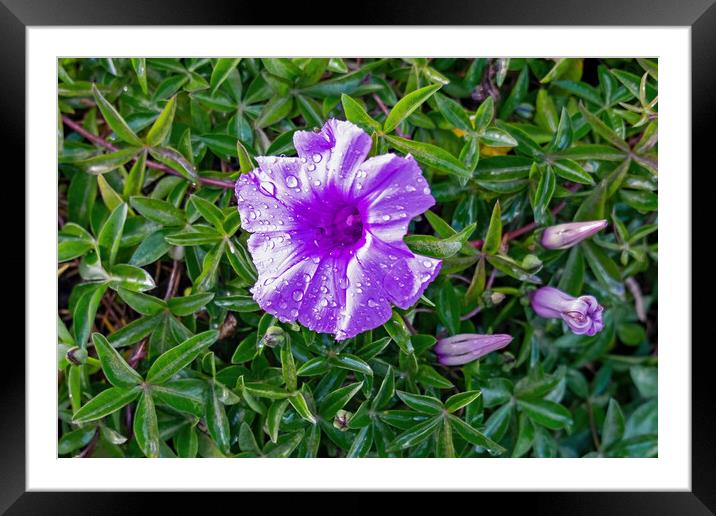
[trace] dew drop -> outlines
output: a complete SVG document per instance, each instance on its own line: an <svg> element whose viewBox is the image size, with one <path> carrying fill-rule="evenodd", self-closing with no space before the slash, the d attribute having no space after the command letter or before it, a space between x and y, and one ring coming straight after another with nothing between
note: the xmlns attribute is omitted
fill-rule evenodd
<svg viewBox="0 0 716 516"><path fill-rule="evenodd" d="M405 188L406 191L408 192L412 192L416 191L416 189L415 187L411 185L407 185Z"/></svg>
<svg viewBox="0 0 716 516"><path fill-rule="evenodd" d="M369 299L367 303L369 307L374 308L378 306L378 303L374 300L372 299L373 298Z"/></svg>
<svg viewBox="0 0 716 516"><path fill-rule="evenodd" d="M285 181L287 185L289 188L293 188L297 186L298 185L298 181L296 177L292 175L288 175L287 177L286 175Z"/></svg>
<svg viewBox="0 0 716 516"><path fill-rule="evenodd" d="M304 295L302 291L300 290L295 290L292 295L293 299L298 302L302 300Z"/></svg>
<svg viewBox="0 0 716 516"><path fill-rule="evenodd" d="M261 182L259 188L262 192L263 193L269 196L275 196L276 192L276 186L274 183L266 181L267 182Z"/></svg>
<svg viewBox="0 0 716 516"><path fill-rule="evenodd" d="M348 279L344 277L340 277L338 280L338 283L339 287L346 290L349 284L349 280Z"/></svg>
<svg viewBox="0 0 716 516"><path fill-rule="evenodd" d="M327 298L326 300L325 298L320 301L320 305L323 307L326 307L328 304Z"/></svg>
<svg viewBox="0 0 716 516"><path fill-rule="evenodd" d="M320 162L322 158L321 154L317 153L314 153L312 157L313 162L318 163Z"/></svg>
<svg viewBox="0 0 716 516"><path fill-rule="evenodd" d="M432 263L431 262L426 260L427 261L423 261L423 266L427 268L431 268L432 267Z"/></svg>
<svg viewBox="0 0 716 516"><path fill-rule="evenodd" d="M386 214L387 215L383 215L382 219L385 221L389 221L391 218L391 216Z"/></svg>

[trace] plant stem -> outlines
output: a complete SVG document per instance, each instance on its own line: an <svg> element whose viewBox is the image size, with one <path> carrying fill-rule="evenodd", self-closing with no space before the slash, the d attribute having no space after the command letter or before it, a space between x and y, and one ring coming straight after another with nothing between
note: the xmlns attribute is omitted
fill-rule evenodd
<svg viewBox="0 0 716 516"><path fill-rule="evenodd" d="M63 115L62 119L63 123L88 140L95 144L103 147L114 152L119 149L103 138L93 134L79 124L68 117ZM199 182L207 185L230 189L234 189L234 182L210 178L198 177ZM175 176L183 177L178 172L163 164L147 160L146 165L150 168L162 171Z"/></svg>

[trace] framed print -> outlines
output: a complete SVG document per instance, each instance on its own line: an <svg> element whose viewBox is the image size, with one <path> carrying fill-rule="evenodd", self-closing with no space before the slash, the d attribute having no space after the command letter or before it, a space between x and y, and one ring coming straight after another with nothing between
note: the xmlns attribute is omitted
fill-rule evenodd
<svg viewBox="0 0 716 516"><path fill-rule="evenodd" d="M46 513L70 491L251 491L256 490L549 491L528 495L550 500L550 512L709 513L716 506L705 349L692 338L691 156L705 158L713 108L714 7L708 2L678 8L675 4L615 6L552 2L537 10L515 2L488 9L423 7L407 14L392 6L352 25L265 26L264 12L229 20L232 8L193 4L169 19L160 4L143 9L140 21L131 5L12 3L2 9L4 88L7 156L23 156L26 196L26 348L24 369L14 360L5 379L6 412L3 506L11 513ZM78 512L112 503L114 494L73 494Z"/></svg>

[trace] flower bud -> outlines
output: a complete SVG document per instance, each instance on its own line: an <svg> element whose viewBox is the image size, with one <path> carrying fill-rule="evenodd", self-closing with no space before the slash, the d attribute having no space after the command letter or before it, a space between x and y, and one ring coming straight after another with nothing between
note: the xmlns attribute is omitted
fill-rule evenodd
<svg viewBox="0 0 716 516"><path fill-rule="evenodd" d="M544 248L553 250L564 249L571 247L605 228L608 224L607 220L597 220L593 221L588 221L568 223L547 227L543 232L539 241Z"/></svg>
<svg viewBox="0 0 716 516"><path fill-rule="evenodd" d="M492 292L490 296L490 300L494 306L500 303L504 300L506 296L503 293L499 292Z"/></svg>
<svg viewBox="0 0 716 516"><path fill-rule="evenodd" d="M345 410L341 409L336 414L334 418L333 425L335 428L341 431L348 431L348 423L353 415L354 414Z"/></svg>
<svg viewBox="0 0 716 516"><path fill-rule="evenodd" d="M546 318L561 318L574 334L592 336L602 330L603 326L602 314L604 309L593 296L586 295L576 298L554 287L543 287L531 293L530 300L533 309L540 316Z"/></svg>
<svg viewBox="0 0 716 516"><path fill-rule="evenodd" d="M482 335L478 334L460 334L455 336L442 339L438 341L433 350L437 355L439 364L452 366L465 364L481 358L489 353L505 347L512 341L512 336L505 334Z"/></svg>
<svg viewBox="0 0 716 516"><path fill-rule="evenodd" d="M75 365L80 365L85 363L88 355L86 350L78 347L72 347L67 351L66 356L67 360L71 363Z"/></svg>
<svg viewBox="0 0 716 516"><path fill-rule="evenodd" d="M281 327L275 326L270 326L267 330L262 339L262 344L270 348L280 345L285 341L286 335L284 331Z"/></svg>

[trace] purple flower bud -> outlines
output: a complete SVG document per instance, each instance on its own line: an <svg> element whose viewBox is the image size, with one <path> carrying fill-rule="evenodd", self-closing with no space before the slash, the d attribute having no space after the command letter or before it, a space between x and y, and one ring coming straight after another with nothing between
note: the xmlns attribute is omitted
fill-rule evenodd
<svg viewBox="0 0 716 516"><path fill-rule="evenodd" d="M542 287L531 294L530 298L532 307L539 316L546 318L561 318L574 334L592 336L602 330L603 326L602 314L604 309L593 296L587 295L576 298L554 287Z"/></svg>
<svg viewBox="0 0 716 516"><path fill-rule="evenodd" d="M507 346L512 340L512 336L505 334L482 335L478 334L461 334L454 336L439 340L432 350L437 354L439 364L451 366L466 364L482 357L492 352Z"/></svg>
<svg viewBox="0 0 716 516"><path fill-rule="evenodd" d="M596 221L573 222L547 227L542 233L540 241L541 245L547 249L555 250L568 248L593 235L606 227L608 223L607 220L594 220Z"/></svg>

